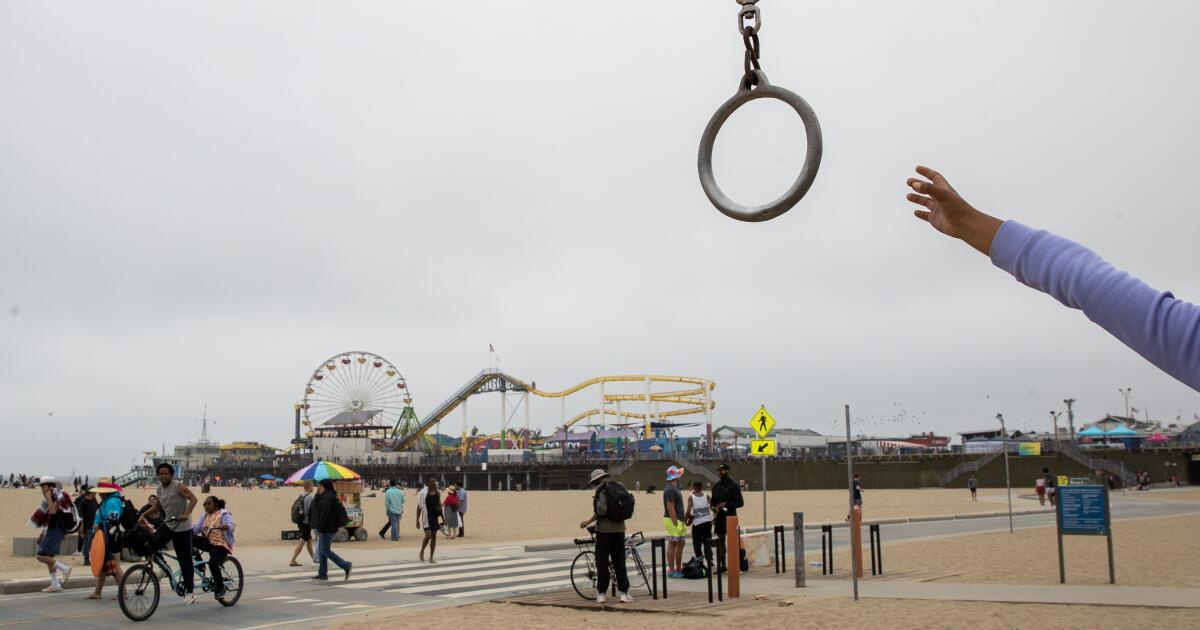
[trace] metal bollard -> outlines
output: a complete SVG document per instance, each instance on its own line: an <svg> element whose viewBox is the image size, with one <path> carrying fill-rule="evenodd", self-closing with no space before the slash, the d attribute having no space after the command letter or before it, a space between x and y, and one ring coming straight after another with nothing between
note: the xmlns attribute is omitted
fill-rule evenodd
<svg viewBox="0 0 1200 630"><path fill-rule="evenodd" d="M880 533L880 524L871 524L869 530L871 561L871 572L873 576L883 574L882 557L882 547Z"/></svg>
<svg viewBox="0 0 1200 630"><path fill-rule="evenodd" d="M711 538L704 541L704 549L708 578L708 599L709 603L713 603L713 580L715 576L717 586L717 595L718 601L723 601L723 590L721 574L719 568L714 565L713 558L713 542Z"/></svg>
<svg viewBox="0 0 1200 630"><path fill-rule="evenodd" d="M775 571L777 574L782 573L786 573L786 542L784 525L774 526L774 549Z"/></svg>
<svg viewBox="0 0 1200 630"><path fill-rule="evenodd" d="M833 575L833 530L832 525L822 525L822 574Z"/></svg>
<svg viewBox="0 0 1200 630"><path fill-rule="evenodd" d="M660 537L651 539L651 593L654 600L658 600L658 554L661 554L664 565L663 571L664 585L664 599L666 598L665 587L667 576L665 539Z"/></svg>
<svg viewBox="0 0 1200 630"><path fill-rule="evenodd" d="M793 534L794 554L797 559L794 563L795 579L795 587L806 587L806 558L804 534L805 532L803 512L795 512L793 515Z"/></svg>

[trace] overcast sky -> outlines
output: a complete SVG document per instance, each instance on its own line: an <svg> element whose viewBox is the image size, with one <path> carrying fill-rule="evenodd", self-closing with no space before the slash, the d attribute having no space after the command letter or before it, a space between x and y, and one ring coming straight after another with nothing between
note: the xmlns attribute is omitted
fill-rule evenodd
<svg viewBox="0 0 1200 630"><path fill-rule="evenodd" d="M764 403L782 425L835 433L843 404L850 403L864 433L950 432L991 426L1000 411L1014 428L1048 430L1050 411L1074 396L1079 422L1124 410L1118 387L1134 387L1131 404L1166 422L1200 413L1196 392L1154 369L1076 312L1018 284L983 257L910 217L903 181L918 162L937 167L978 208L1077 239L1155 287L1197 300L1198 175L1196 2L834 2L763 0L762 63L771 80L806 97L820 117L826 152L815 187L797 208L768 224L739 224L714 211L701 191L694 167L700 131L741 78L742 49L732 0L657 0L649 2L155 2L0 3L0 418L0 472L124 471L139 452L196 438L206 402L219 441L257 440L284 447L291 434L291 411L313 369L330 355L355 348L381 354L404 372L422 416L487 364L490 342L511 374L557 390L599 374L652 373L714 378L717 424L742 424ZM803 127L785 105L757 100L729 121L717 144L717 177L736 200L766 202L787 188L804 157ZM470 423L495 431L500 405L492 398L470 406ZM534 423L549 428L558 421L558 402L534 403ZM595 402L594 393L570 404L576 412Z"/></svg>

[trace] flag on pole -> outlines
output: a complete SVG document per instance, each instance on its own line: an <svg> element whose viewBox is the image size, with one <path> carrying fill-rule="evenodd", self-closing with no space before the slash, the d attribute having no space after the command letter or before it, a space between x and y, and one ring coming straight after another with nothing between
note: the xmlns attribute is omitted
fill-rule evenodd
<svg viewBox="0 0 1200 630"><path fill-rule="evenodd" d="M494 353L495 351L493 346L490 342L489 345L489 352L490 352Z"/></svg>

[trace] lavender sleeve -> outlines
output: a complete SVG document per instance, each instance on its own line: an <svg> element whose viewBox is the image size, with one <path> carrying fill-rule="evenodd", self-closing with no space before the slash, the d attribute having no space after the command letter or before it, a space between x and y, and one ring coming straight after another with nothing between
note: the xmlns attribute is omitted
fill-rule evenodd
<svg viewBox="0 0 1200 630"><path fill-rule="evenodd" d="M1042 230L1037 230L1013 221L1006 221L997 232L991 248L991 259L996 266L1008 272L1024 284L1049 294L1066 306L1082 310L1086 316L1156 366L1194 389L1200 390L1200 307L1177 299L1169 292L1158 291L1125 272L1118 270L1082 245Z"/></svg>

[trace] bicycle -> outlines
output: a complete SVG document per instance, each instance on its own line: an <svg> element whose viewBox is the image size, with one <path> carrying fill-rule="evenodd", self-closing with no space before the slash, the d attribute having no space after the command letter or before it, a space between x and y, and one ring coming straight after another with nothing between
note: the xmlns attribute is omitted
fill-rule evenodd
<svg viewBox="0 0 1200 630"><path fill-rule="evenodd" d="M181 563L178 557L159 550L152 553L141 562L126 569L118 590L118 601L123 614L131 620L137 622L149 619L155 612L160 600L160 576L166 576L173 592L182 597L185 593L181 570L173 571L167 559ZM227 607L235 605L241 598L243 587L243 571L239 561L231 555L225 558L218 567L224 588L223 594L215 598L221 605ZM195 551L192 558L194 573L200 577L199 587L201 592L215 592L213 577L208 575L208 563L201 552Z"/></svg>
<svg viewBox="0 0 1200 630"><path fill-rule="evenodd" d="M598 570L596 564L595 543L596 530L594 526L587 528L591 538L578 538L573 541L580 551L574 559L571 566L570 575L573 588L582 598L590 600L595 599L597 592ZM647 568L638 551L637 547L645 543L643 532L637 532L625 537L625 558L633 560L634 572L629 577L631 591L636 588L645 588L648 594L652 594ZM610 565L610 583L615 590L617 584L615 569Z"/></svg>

